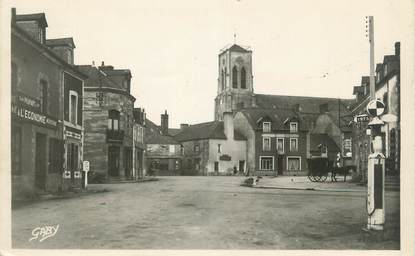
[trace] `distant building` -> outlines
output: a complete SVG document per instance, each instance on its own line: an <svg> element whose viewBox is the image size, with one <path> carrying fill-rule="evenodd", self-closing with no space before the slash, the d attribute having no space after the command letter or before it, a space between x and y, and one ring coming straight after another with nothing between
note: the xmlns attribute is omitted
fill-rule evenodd
<svg viewBox="0 0 415 256"><path fill-rule="evenodd" d="M137 179L141 179L146 175L145 160L145 149L146 151L145 138L144 134L145 132L145 125L146 115L144 109L140 108L134 108L133 113L134 118L133 131L133 176Z"/></svg>
<svg viewBox="0 0 415 256"><path fill-rule="evenodd" d="M385 111L385 115L388 122L383 126L381 131L383 139L383 147L386 158L386 170L387 174L400 175L400 42L396 42L394 55L388 55L384 56L383 62L376 65L376 70L375 95L376 99L383 101L386 107ZM366 135L367 122L357 122L353 127L353 138L356 143L353 146L356 153L353 158L354 162L357 167L359 174L365 176L367 175L367 160L370 153L370 136ZM370 100L369 91L369 77L363 75L361 85L353 87L353 93L356 97L356 101L351 110L353 115L359 115L366 114L366 107Z"/></svg>
<svg viewBox="0 0 415 256"><path fill-rule="evenodd" d="M107 66L103 64L98 67L91 65L82 65L77 67L89 76L85 83L84 96L83 100L84 104L84 126L85 131L84 146L84 160L90 161L90 171L101 174L106 180L134 179L133 164L133 136L134 118L133 111L135 99L130 93L131 73L129 69L116 69L112 66Z"/></svg>
<svg viewBox="0 0 415 256"><path fill-rule="evenodd" d="M82 102L84 81L87 77L73 65L73 59L75 44L71 38L47 39L46 32L48 25L44 13L16 15L16 10L12 8L11 39L11 150L12 184L13 197L23 195L31 196L36 193L49 192L55 192L81 188L83 175L82 171L83 131Z"/></svg>
<svg viewBox="0 0 415 256"><path fill-rule="evenodd" d="M246 138L238 132L234 130L233 114L229 112L224 112L223 117L224 121L216 121L192 125L183 128L181 132L173 137L183 145L183 174L192 175L223 175L232 173L235 170L240 173L244 173L246 169Z"/></svg>
<svg viewBox="0 0 415 256"><path fill-rule="evenodd" d="M169 117L166 110L165 114L161 114L161 125L158 126L146 118L145 123L146 160L146 166L147 174L152 175L166 175L171 176L176 175L180 175L180 173L182 162L182 156L183 152L181 144L170 135L169 131L177 132L176 131L169 129L168 121Z"/></svg>

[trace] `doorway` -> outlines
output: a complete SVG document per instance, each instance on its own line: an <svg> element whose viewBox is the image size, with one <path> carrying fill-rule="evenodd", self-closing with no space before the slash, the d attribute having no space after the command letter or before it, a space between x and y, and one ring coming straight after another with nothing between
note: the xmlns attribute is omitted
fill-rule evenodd
<svg viewBox="0 0 415 256"><path fill-rule="evenodd" d="M281 155L280 154L277 158L277 167L278 173L279 175L283 175L283 169L284 157Z"/></svg>
<svg viewBox="0 0 415 256"><path fill-rule="evenodd" d="M219 171L219 162L215 161L214 164L214 171L216 175Z"/></svg>
<svg viewBox="0 0 415 256"><path fill-rule="evenodd" d="M108 151L108 168L109 176L116 177L120 176L119 175L119 168L120 152L120 148L116 146L109 146Z"/></svg>
<svg viewBox="0 0 415 256"><path fill-rule="evenodd" d="M244 169L245 165L245 161L239 161L239 171L240 173L244 173L246 171Z"/></svg>
<svg viewBox="0 0 415 256"><path fill-rule="evenodd" d="M47 168L46 163L46 134L36 133L35 146L35 187L39 189L44 190L46 189L46 172Z"/></svg>

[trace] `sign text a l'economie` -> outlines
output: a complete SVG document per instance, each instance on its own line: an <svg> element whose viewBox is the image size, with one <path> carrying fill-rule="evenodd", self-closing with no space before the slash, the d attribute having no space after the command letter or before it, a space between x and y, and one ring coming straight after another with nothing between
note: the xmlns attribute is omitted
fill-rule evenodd
<svg viewBox="0 0 415 256"><path fill-rule="evenodd" d="M48 118L44 115L28 110L22 107L17 106L13 104L12 104L11 108L11 112L20 118L25 119L36 122L41 124L55 126L57 125L57 122Z"/></svg>

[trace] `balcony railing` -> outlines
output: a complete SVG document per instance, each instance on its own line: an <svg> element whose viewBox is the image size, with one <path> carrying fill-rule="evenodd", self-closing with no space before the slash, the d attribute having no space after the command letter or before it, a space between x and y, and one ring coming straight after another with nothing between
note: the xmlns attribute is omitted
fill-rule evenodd
<svg viewBox="0 0 415 256"><path fill-rule="evenodd" d="M111 142L122 143L122 142L124 138L124 131L122 130L111 130L107 129L107 142Z"/></svg>

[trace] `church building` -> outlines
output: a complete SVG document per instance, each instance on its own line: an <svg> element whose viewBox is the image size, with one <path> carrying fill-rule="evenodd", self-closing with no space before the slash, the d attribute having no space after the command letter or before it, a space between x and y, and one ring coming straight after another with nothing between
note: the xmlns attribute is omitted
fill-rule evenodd
<svg viewBox="0 0 415 256"><path fill-rule="evenodd" d="M218 80L217 95L215 99L215 121L222 121L225 113L232 113L235 131L246 139L246 167L250 173L260 175L307 175L307 159L316 154L316 146L323 145L336 145L331 147L328 151L340 151L346 160L352 154L351 149L350 129L348 125L351 117L349 107L354 100L348 99L258 94L254 94L252 67L252 52L249 48L234 44L221 50L218 57ZM322 155L327 153L321 151Z"/></svg>

